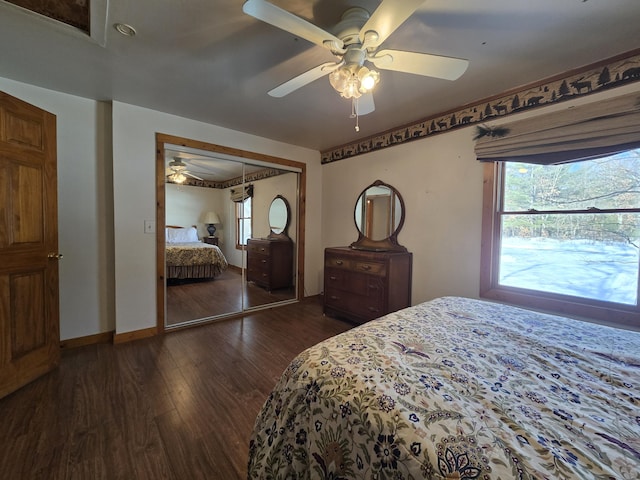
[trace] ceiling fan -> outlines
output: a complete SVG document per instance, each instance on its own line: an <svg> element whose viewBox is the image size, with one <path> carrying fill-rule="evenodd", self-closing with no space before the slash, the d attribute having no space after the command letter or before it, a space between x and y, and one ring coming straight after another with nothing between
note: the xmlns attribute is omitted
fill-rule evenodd
<svg viewBox="0 0 640 480"><path fill-rule="evenodd" d="M282 97L326 75L334 89L343 97L353 99L352 116L370 114L375 108L371 92L379 80L379 73L365 66L366 61L383 70L390 70L456 81L466 70L469 62L464 59L398 50L380 49L381 44L408 18L423 4L425 0L383 0L372 14L363 8L353 7L344 12L340 21L333 29L334 35L305 20L264 0L247 0L242 7L246 14L328 49L337 57L337 61L324 63L291 79L268 92L272 97Z"/></svg>
<svg viewBox="0 0 640 480"><path fill-rule="evenodd" d="M175 156L171 162L169 162L167 170L166 169L167 178L170 182L179 184L183 183L187 180L187 176L202 181L203 179L187 171L187 166L184 162L182 158Z"/></svg>

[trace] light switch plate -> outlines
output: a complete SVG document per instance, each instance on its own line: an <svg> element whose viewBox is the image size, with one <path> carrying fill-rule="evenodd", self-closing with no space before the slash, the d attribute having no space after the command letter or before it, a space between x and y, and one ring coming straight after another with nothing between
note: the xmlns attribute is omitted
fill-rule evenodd
<svg viewBox="0 0 640 480"><path fill-rule="evenodd" d="M156 229L156 226L155 221L144 220L144 232L147 233L151 234L155 233Z"/></svg>

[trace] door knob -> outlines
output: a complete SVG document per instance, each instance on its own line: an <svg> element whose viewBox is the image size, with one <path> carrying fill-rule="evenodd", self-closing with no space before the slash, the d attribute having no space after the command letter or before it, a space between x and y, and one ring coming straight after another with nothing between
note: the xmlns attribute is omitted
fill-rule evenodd
<svg viewBox="0 0 640 480"><path fill-rule="evenodd" d="M63 254L51 253L50 253L46 256L50 259L58 259L58 260L63 258Z"/></svg>

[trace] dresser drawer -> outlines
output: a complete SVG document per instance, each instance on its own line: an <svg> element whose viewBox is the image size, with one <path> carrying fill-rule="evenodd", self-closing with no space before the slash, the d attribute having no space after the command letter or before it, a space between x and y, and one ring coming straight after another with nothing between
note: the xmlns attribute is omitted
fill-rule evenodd
<svg viewBox="0 0 640 480"><path fill-rule="evenodd" d="M337 256L327 256L325 259L325 267L334 268L344 269L348 270L352 269L352 261L349 259Z"/></svg>
<svg viewBox="0 0 640 480"><path fill-rule="evenodd" d="M269 266L265 259L259 260L255 259L251 259L247 264L247 270L248 274L258 274L263 273L268 275L269 271Z"/></svg>
<svg viewBox="0 0 640 480"><path fill-rule="evenodd" d="M356 294L366 296L375 296L384 295L384 283L379 276L352 272L335 268L330 268L325 270L325 289L337 289Z"/></svg>
<svg viewBox="0 0 640 480"><path fill-rule="evenodd" d="M253 269L249 266L247 269L247 281L253 281L259 283L263 285L268 285L269 281L270 275L268 270L260 269Z"/></svg>
<svg viewBox="0 0 640 480"><path fill-rule="evenodd" d="M249 253L267 255L267 257L270 253L270 244L267 242L255 241L249 240L247 247Z"/></svg>
<svg viewBox="0 0 640 480"><path fill-rule="evenodd" d="M263 268L267 269L269 264L269 256L256 254L252 254L254 255L249 256L247 262L248 266L255 268Z"/></svg>
<svg viewBox="0 0 640 480"><path fill-rule="evenodd" d="M381 263L370 262L364 261L354 261L352 269L357 272L363 272L374 275L386 275L386 266Z"/></svg>
<svg viewBox="0 0 640 480"><path fill-rule="evenodd" d="M384 308L384 304L381 298L376 298L374 302L372 297L368 297L367 301L354 297L350 302L349 310L355 314L368 321L379 317L385 314Z"/></svg>
<svg viewBox="0 0 640 480"><path fill-rule="evenodd" d="M368 321L383 315L384 313L384 302L382 297L378 296L366 296L358 295L342 290L328 289L325 293L324 303L326 308L347 313L358 318L360 320Z"/></svg>
<svg viewBox="0 0 640 480"><path fill-rule="evenodd" d="M385 275L385 264L377 262L369 261L365 260L351 259L339 256L327 256L325 259L325 267L330 268L336 268L358 272L363 272L378 275Z"/></svg>
<svg viewBox="0 0 640 480"><path fill-rule="evenodd" d="M325 290L328 288L338 289L342 290L345 286L345 282L348 277L348 273L338 268L326 268L325 271Z"/></svg>

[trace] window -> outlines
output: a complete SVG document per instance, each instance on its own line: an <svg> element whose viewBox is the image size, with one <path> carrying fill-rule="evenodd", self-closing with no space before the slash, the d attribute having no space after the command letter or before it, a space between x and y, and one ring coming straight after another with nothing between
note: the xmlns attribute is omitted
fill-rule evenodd
<svg viewBox="0 0 640 480"><path fill-rule="evenodd" d="M236 248L243 249L246 245L248 240L252 235L252 197L250 196L241 201L235 203L236 227Z"/></svg>
<svg viewBox="0 0 640 480"><path fill-rule="evenodd" d="M640 325L639 292L640 248L640 148L607 157L556 165L539 165L510 162L487 163L484 201L481 296L563 313L590 317L628 325Z"/></svg>

